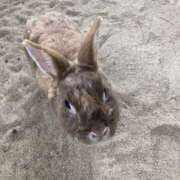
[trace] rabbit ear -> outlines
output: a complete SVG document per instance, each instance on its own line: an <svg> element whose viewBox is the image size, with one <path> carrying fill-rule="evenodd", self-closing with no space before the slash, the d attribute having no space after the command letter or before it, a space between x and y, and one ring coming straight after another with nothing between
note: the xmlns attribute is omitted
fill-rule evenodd
<svg viewBox="0 0 180 180"><path fill-rule="evenodd" d="M54 77L62 76L63 73L67 71L67 70L70 65L68 62L68 60L63 56L54 50L49 48L47 48L39 44L33 42L29 40L25 40L24 39L23 44L28 54L36 64L41 71L48 74L53 77L56 78Z"/></svg>
<svg viewBox="0 0 180 180"><path fill-rule="evenodd" d="M102 19L101 17L98 17L94 22L92 26L89 31L85 37L85 38L81 46L80 51L78 57L78 61L80 65L83 65L94 66L94 68L97 68L97 66L96 54L95 50L93 42L94 44L94 38L99 26L100 26L100 23Z"/></svg>

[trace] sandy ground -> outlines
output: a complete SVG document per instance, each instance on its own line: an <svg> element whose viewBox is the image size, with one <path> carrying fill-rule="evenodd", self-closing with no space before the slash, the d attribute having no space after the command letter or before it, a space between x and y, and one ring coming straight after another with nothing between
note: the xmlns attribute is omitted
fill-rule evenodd
<svg viewBox="0 0 180 180"><path fill-rule="evenodd" d="M0 7L0 107L0 180L176 180L180 179L180 0L174 0L69 0L0 0ZM33 15L53 10L64 13L73 18L81 28L82 32L87 29L89 24L95 16L101 15L104 19L97 42L99 46L99 57L104 71L123 96L129 102L127 106L120 106L121 110L120 121L116 134L112 140L95 146L87 146L82 144L66 135L60 126L45 96L38 86L33 74L32 68L21 46L26 19ZM120 104L122 99L118 96Z"/></svg>

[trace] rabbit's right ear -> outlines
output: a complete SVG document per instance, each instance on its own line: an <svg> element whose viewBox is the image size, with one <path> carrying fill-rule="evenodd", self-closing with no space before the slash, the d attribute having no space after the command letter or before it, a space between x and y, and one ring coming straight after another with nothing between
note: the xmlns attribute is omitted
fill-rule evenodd
<svg viewBox="0 0 180 180"><path fill-rule="evenodd" d="M78 61L80 65L90 66L96 69L97 69L97 58L96 51L94 47L94 38L97 31L99 27L102 20L101 16L100 18L99 16L94 22L92 26L89 31L85 37L84 41L82 42L78 57Z"/></svg>
<svg viewBox="0 0 180 180"><path fill-rule="evenodd" d="M23 44L27 52L31 59L35 62L38 67L43 73L47 73L49 75L54 78L60 77L62 76L64 72L66 72L68 68L70 65L65 57L60 54L52 49L47 48L39 44L38 44L26 39L26 40L23 41Z"/></svg>

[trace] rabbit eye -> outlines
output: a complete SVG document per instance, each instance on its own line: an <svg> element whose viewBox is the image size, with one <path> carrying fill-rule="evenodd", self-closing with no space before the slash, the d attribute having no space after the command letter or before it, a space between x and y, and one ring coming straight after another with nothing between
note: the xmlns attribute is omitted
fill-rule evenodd
<svg viewBox="0 0 180 180"><path fill-rule="evenodd" d="M77 113L75 112L77 112L75 108L68 100L64 100L64 104L67 109L68 109L70 113L75 114Z"/></svg>
<svg viewBox="0 0 180 180"><path fill-rule="evenodd" d="M106 102L108 99L106 88L105 90L104 88L102 96L103 102Z"/></svg>

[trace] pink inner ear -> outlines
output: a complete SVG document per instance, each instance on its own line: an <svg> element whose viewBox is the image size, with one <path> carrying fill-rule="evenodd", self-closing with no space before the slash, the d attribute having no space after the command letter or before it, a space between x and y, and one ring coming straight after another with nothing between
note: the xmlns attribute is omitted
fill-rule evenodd
<svg viewBox="0 0 180 180"><path fill-rule="evenodd" d="M33 61L35 62L37 66L42 72L50 75L56 77L58 76L58 72L54 62L52 58L52 57L42 50L35 48L28 44L26 44L25 47L27 52Z"/></svg>

